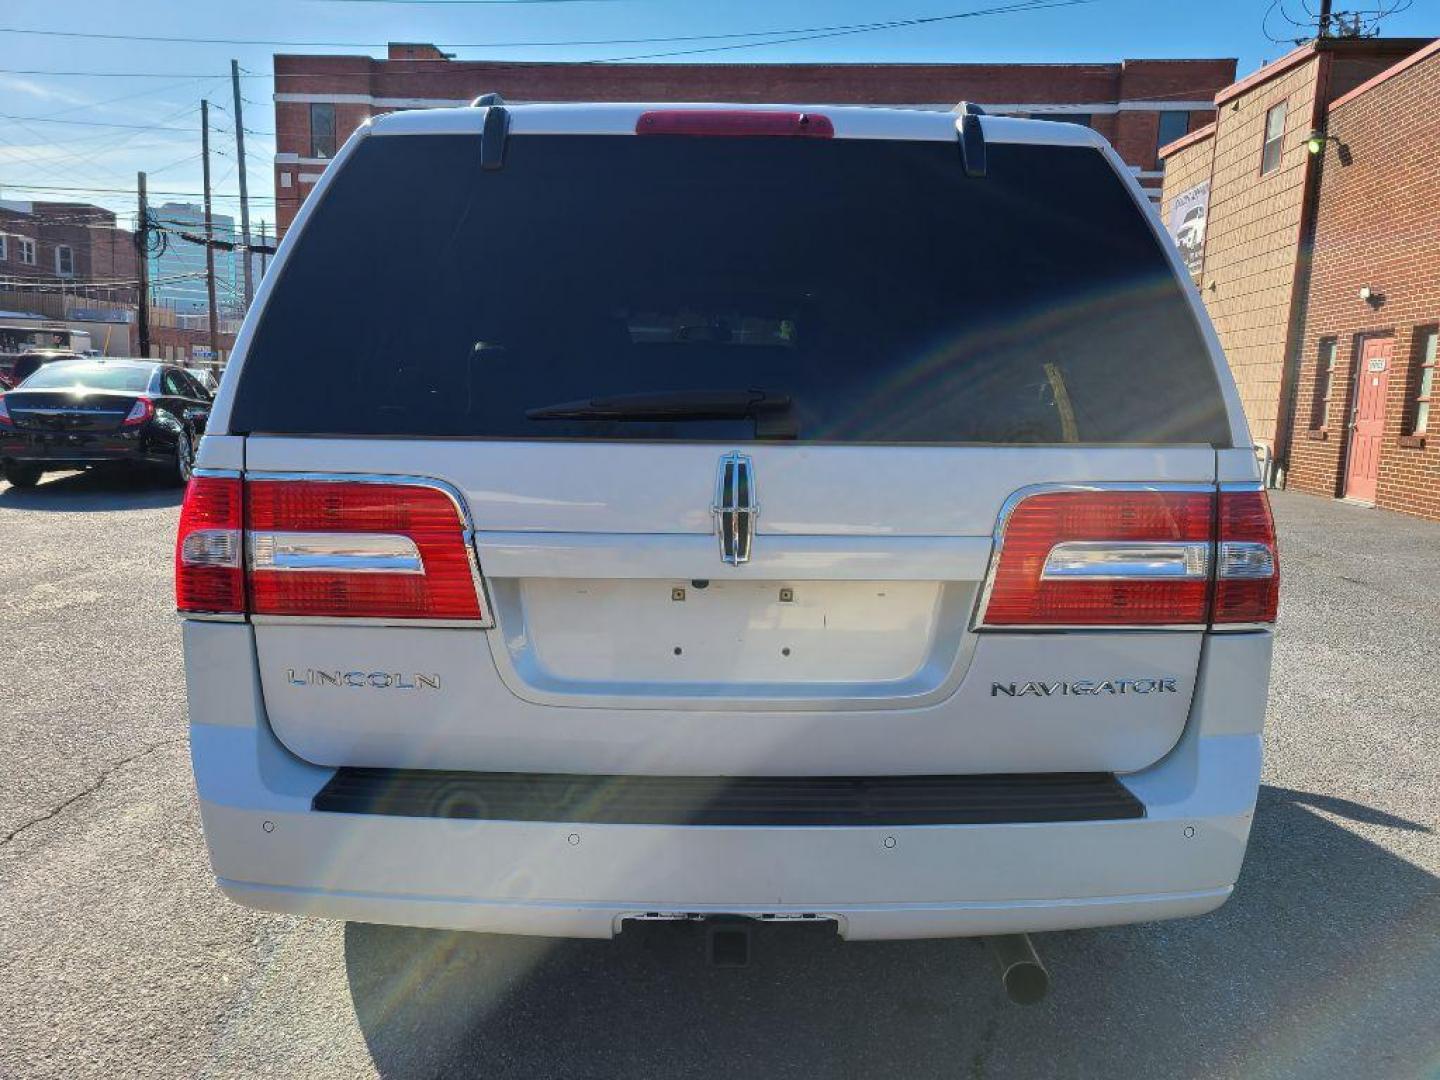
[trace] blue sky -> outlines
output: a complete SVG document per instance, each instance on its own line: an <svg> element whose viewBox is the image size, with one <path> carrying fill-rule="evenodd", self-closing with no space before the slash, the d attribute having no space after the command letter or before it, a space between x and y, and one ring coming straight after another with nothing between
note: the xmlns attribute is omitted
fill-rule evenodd
<svg viewBox="0 0 1440 1080"><path fill-rule="evenodd" d="M232 56L250 73L267 74L274 51L382 54L388 40L432 41L463 59L588 60L746 44L757 39L532 48L486 43L710 35L825 27L939 15L1004 5L1015 0L892 0L884 5L858 0L730 0L724 4L666 0L564 0L536 3L469 3L450 0L248 0L243 4L198 0L185 4L155 0L7 0L0 12L0 199L61 198L91 201L130 213L136 170L148 170L152 192L199 192L198 100L205 96L220 107L212 113L217 210L234 212L236 184L228 69ZM1269 40L1261 23L1270 0L1095 0L1082 4L937 22L917 26L670 57L676 61L861 61L1040 62L1103 61L1129 57L1238 57L1242 75L1289 47ZM19 30L345 43L345 47L115 41L9 32ZM271 217L270 136L246 136L254 220ZM1421 0L1384 21L1387 36L1440 35L1440 12L1430 0ZM253 76L243 80L247 130L273 132L270 80ZM1279 38L1302 33L1272 13L1267 30ZM154 78L107 77L57 72L144 72ZM1292 15L1302 16L1301 0L1286 0Z"/></svg>

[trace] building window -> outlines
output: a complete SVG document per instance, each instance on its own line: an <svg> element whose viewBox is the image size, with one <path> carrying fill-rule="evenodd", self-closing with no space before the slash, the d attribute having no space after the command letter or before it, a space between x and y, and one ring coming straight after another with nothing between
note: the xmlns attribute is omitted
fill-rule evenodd
<svg viewBox="0 0 1440 1080"><path fill-rule="evenodd" d="M1415 419L1413 433L1422 434L1427 431L1429 414L1434 393L1437 361L1437 341L1440 341L1440 329L1431 328L1423 339L1423 346L1420 355L1421 362L1419 383L1416 398Z"/></svg>
<svg viewBox="0 0 1440 1080"><path fill-rule="evenodd" d="M1315 396L1312 409L1312 428L1326 427L1333 390L1337 350L1337 341L1333 337L1320 340L1317 362Z"/></svg>
<svg viewBox="0 0 1440 1080"><path fill-rule="evenodd" d="M1274 170L1280 164L1283 148L1283 138L1285 129L1286 103L1282 101L1269 109L1265 115L1265 127L1260 174L1264 175Z"/></svg>
<svg viewBox="0 0 1440 1080"><path fill-rule="evenodd" d="M66 245L60 245L55 248L55 271L57 276L64 277L72 277L74 273L73 249Z"/></svg>
<svg viewBox="0 0 1440 1080"><path fill-rule="evenodd" d="M335 106L330 103L311 103L310 108L310 156L314 158L333 158L335 151Z"/></svg>
<svg viewBox="0 0 1440 1080"><path fill-rule="evenodd" d="M1162 147L1184 136L1188 132L1189 120L1189 113L1185 111L1175 111L1163 111L1158 114L1158 123L1157 150Z"/></svg>
<svg viewBox="0 0 1440 1080"><path fill-rule="evenodd" d="M19 263L26 265L37 265L35 241L22 237L18 238L18 247Z"/></svg>
<svg viewBox="0 0 1440 1080"><path fill-rule="evenodd" d="M8 261L8 246L6 234L0 234L0 262Z"/></svg>

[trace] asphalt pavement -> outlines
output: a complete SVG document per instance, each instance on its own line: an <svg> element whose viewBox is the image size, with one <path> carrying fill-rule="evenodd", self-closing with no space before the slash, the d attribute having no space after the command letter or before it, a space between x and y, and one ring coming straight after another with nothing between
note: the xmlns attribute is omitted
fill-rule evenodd
<svg viewBox="0 0 1440 1080"><path fill-rule="evenodd" d="M1220 912L1196 920L1036 936L1055 983L1050 998L1030 1009L1006 1003L983 947L971 941L842 944L822 926L760 926L748 968L709 968L698 927L655 923L606 943L505 938L302 920L247 911L223 899L211 882L189 770L178 626L171 610L170 559L180 493L171 487L100 475L58 475L31 492L0 486L0 1078L38 1077L620 1077L1440 1077L1440 525L1297 494L1276 495L1285 583L1268 720L1266 773L1250 849L1236 895Z"/></svg>

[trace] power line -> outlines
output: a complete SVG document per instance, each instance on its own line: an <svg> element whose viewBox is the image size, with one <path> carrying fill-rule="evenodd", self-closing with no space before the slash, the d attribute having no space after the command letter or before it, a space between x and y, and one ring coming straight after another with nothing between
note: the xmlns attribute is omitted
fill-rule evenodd
<svg viewBox="0 0 1440 1080"><path fill-rule="evenodd" d="M730 51L809 41L874 32L882 30L912 27L981 16L1082 5L1097 2L1097 0L1051 0L1047 2L1032 0L1020 0L1020 2L997 7L943 15L896 20L848 29L801 34L792 37L722 46L715 46L604 58L589 63L615 63Z"/></svg>
<svg viewBox="0 0 1440 1080"><path fill-rule="evenodd" d="M144 134L139 130L113 129L87 139L94 147L85 153L64 149L58 150L59 157L65 159L63 166L57 167L53 152L60 142L47 140L28 125L27 121L15 120L16 126L43 141L43 146L30 149L12 146L14 153L40 170L53 175L62 175L71 182L77 179L96 178L104 182L114 175L116 169L100 166L99 161L106 155L112 154ZM194 105L186 104L156 119L155 126L162 128L173 120L194 111ZM48 112L37 119L43 121L57 114ZM190 132L178 130L175 134L190 137ZM90 175L77 178L76 171Z"/></svg>
<svg viewBox="0 0 1440 1080"><path fill-rule="evenodd" d="M395 6L420 6L424 5L435 6L461 5L512 6L522 4L559 4L601 2L612 2L612 0L315 0L315 2L384 4Z"/></svg>
<svg viewBox="0 0 1440 1080"><path fill-rule="evenodd" d="M455 44L447 47L458 49L488 50L529 47L563 47L669 43L794 35L827 34L843 32L868 32L947 21L1028 8L1039 9L1091 2L1095 0L1065 0L1061 2L1026 1L994 9L951 13L934 16L845 24L712 34L674 35L628 38L496 41ZM389 47L387 42L299 41L280 39L201 38L197 37L104 33L0 27L0 33L121 41L139 41L148 43L274 46L297 48L338 48L379 49ZM369 76L365 73L277 73L272 77L297 77L312 75ZM108 73L107 77L124 77L131 73ZM263 74L248 73L246 77L267 77ZM47 74L38 71L14 73Z"/></svg>
<svg viewBox="0 0 1440 1080"><path fill-rule="evenodd" d="M117 194L134 195L134 188L111 188L22 184L5 182L0 184L0 188L8 189L31 190L45 192L67 192L87 194ZM149 194L157 195L200 197L202 193L194 191L153 191ZM238 194L213 193L214 198L223 198L238 199ZM251 195L252 200L260 197Z"/></svg>
<svg viewBox="0 0 1440 1080"><path fill-rule="evenodd" d="M10 114L0 114L0 118L25 123L43 123L98 127L144 131L166 131L194 135L193 131L187 128L95 121L57 119L47 116L29 116ZM251 131L247 128L247 133L264 137L274 137L274 132Z"/></svg>
<svg viewBox="0 0 1440 1080"><path fill-rule="evenodd" d="M188 134L194 134L189 129L157 126L107 122L55 119L42 116L29 116L9 114L0 114L0 119L5 119L21 122L46 123L139 130L153 130L182 132Z"/></svg>

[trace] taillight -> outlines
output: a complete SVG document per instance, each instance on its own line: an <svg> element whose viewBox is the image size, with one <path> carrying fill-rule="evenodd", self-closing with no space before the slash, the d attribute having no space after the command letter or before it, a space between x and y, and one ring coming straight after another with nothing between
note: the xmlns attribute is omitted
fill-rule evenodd
<svg viewBox="0 0 1440 1080"><path fill-rule="evenodd" d="M1208 624L1271 623L1276 617L1279 577L1273 524L1265 492L1257 487L1161 489L1117 486L1043 491L1019 498L1003 520L977 623L980 628L1203 627Z"/></svg>
<svg viewBox="0 0 1440 1080"><path fill-rule="evenodd" d="M468 523L454 494L434 481L366 481L268 477L246 480L200 472L189 482L175 551L177 607L183 612L196 612L393 620L433 620L485 624L486 616Z"/></svg>
<svg viewBox="0 0 1440 1080"><path fill-rule="evenodd" d="M768 136L773 137L830 138L834 137L834 128L830 119L822 114L771 110L719 109L670 109L647 111L640 116L636 125L636 135L668 135L738 137Z"/></svg>
<svg viewBox="0 0 1440 1080"><path fill-rule="evenodd" d="M1068 490L1039 493L1023 499L1013 508L1004 527L998 560L983 617L983 625L1011 627L1204 624L1207 615L1213 503L1208 491L1106 490Z"/></svg>
<svg viewBox="0 0 1440 1080"><path fill-rule="evenodd" d="M13 420L9 412L8 407L5 402L4 395L0 393L0 426L13 426Z"/></svg>
<svg viewBox="0 0 1440 1080"><path fill-rule="evenodd" d="M175 553L175 583L177 610L194 613L241 613L245 610L244 579L242 564L242 487L239 477L198 475L189 480L181 513Z"/></svg>
<svg viewBox="0 0 1440 1080"><path fill-rule="evenodd" d="M150 420L155 411L153 403L149 398L139 396L122 422L122 427L140 426Z"/></svg>
<svg viewBox="0 0 1440 1080"><path fill-rule="evenodd" d="M441 488L408 483L259 479L246 482L246 521L249 562L250 611L255 614L387 619L484 620L478 580L465 524L454 498Z"/></svg>
<svg viewBox="0 0 1440 1080"><path fill-rule="evenodd" d="M1213 614L1213 621L1218 624L1275 622L1278 610L1279 572L1275 531L1267 495L1262 489L1221 490L1219 497L1218 524L1218 547Z"/></svg>

